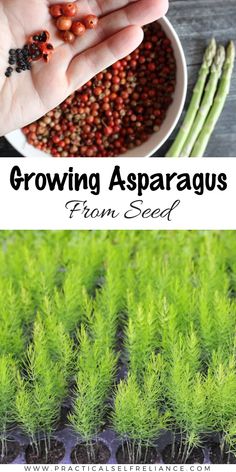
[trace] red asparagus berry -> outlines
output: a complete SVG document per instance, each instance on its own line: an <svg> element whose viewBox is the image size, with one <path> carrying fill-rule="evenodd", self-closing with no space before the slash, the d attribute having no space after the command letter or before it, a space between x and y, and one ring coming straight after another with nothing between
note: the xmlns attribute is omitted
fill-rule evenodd
<svg viewBox="0 0 236 472"><path fill-rule="evenodd" d="M64 31L62 32L61 33L61 38L62 38L64 42L71 44L75 41L75 35L70 31Z"/></svg>
<svg viewBox="0 0 236 472"><path fill-rule="evenodd" d="M63 12L62 14L62 5L60 4L54 4L56 5L51 5L49 9L50 13L52 17L57 18L61 16L62 16Z"/></svg>
<svg viewBox="0 0 236 472"><path fill-rule="evenodd" d="M76 4L77 3L67 3L62 5L62 9L63 15L64 15L68 17L75 17L78 11Z"/></svg>
<svg viewBox="0 0 236 472"><path fill-rule="evenodd" d="M54 49L53 45L48 42L50 38L50 36L49 32L44 30L44 31L37 33L33 35L29 38L28 49L30 56L31 61L37 61L41 59L43 59L45 62L49 62L54 51Z"/></svg>
<svg viewBox="0 0 236 472"><path fill-rule="evenodd" d="M98 17L94 15L90 14L85 17L83 21L86 28L87 29L95 29L98 23Z"/></svg>
<svg viewBox="0 0 236 472"><path fill-rule="evenodd" d="M66 31L71 29L72 23L72 19L70 17L62 16L60 17L59 17L56 23L57 28L61 31Z"/></svg>
<svg viewBox="0 0 236 472"><path fill-rule="evenodd" d="M29 41L29 43L41 43L39 44L45 43L50 39L50 35L48 31L44 30L44 31L36 33L30 36Z"/></svg>
<svg viewBox="0 0 236 472"><path fill-rule="evenodd" d="M82 36L85 32L86 28L85 28L84 24L78 21L77 21L73 23L71 28L71 32L76 36Z"/></svg>

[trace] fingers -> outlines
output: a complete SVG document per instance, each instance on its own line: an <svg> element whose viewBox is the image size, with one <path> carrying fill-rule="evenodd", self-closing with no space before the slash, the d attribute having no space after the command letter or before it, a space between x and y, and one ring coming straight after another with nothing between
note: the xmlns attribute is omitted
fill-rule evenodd
<svg viewBox="0 0 236 472"><path fill-rule="evenodd" d="M98 14L100 15L98 16L104 16L114 11L122 8L128 5L129 4L137 2L137 0L109 0L111 1L103 0L93 0L92 3L96 4L98 10L99 10Z"/></svg>
<svg viewBox="0 0 236 472"><path fill-rule="evenodd" d="M81 18L90 10L94 13L98 14L98 11L105 13L113 8L112 12L100 18L97 29L88 31L83 37L77 38L73 46L70 46L71 58L76 54L80 53L104 40L110 36L132 24L142 26L145 24L150 23L163 16L166 12L168 8L168 0L89 0L82 0L79 2ZM54 42L55 46L63 45L63 41L55 37Z"/></svg>
<svg viewBox="0 0 236 472"><path fill-rule="evenodd" d="M84 83L91 79L95 75L111 65L115 62L124 57L139 46L143 39L143 32L141 28L137 26L130 26L125 29L116 33L116 34L102 42L101 44L94 47L79 55L74 58L69 67L67 72L68 78L69 88L73 91L80 87Z"/></svg>
<svg viewBox="0 0 236 472"><path fill-rule="evenodd" d="M135 7L134 4L139 3L139 0L81 0L77 2L79 14L78 17L82 17L88 13L92 13L100 17L106 16L111 13L126 7L130 5ZM165 15L168 9L168 0L153 0L152 4L155 4L157 15L155 19L159 18ZM52 4L58 3L57 0L50 0L49 3ZM62 0L64 1L59 3L67 3L69 0ZM143 11L148 10L148 5Z"/></svg>
<svg viewBox="0 0 236 472"><path fill-rule="evenodd" d="M152 0L139 0L139 1L130 3L125 7L119 10L114 11L112 14L108 15L100 20L101 26L104 29L108 30L109 26L114 29L116 24L118 28L123 28L131 24L143 26L156 20L163 16L166 12L168 3L166 1Z"/></svg>
<svg viewBox="0 0 236 472"><path fill-rule="evenodd" d="M135 25L142 26L152 22L164 14L166 10L166 3L158 0L140 0L135 2L129 3L126 7L116 11L100 19L100 20L96 29L88 31L82 38L78 38L71 49L72 53L72 57L76 54L81 53L87 49L93 47L113 35L131 25Z"/></svg>
<svg viewBox="0 0 236 472"><path fill-rule="evenodd" d="M122 8L130 3L132 3L137 1L139 0L109 0L111 1L105 0L81 0L76 2L78 7L79 13L82 16L87 14L92 13L100 17L108 14L114 11L115 10ZM50 0L49 2L51 5L59 2L55 1L57 0ZM60 1L59 3L66 3L69 1L67 0L63 0L62 2Z"/></svg>

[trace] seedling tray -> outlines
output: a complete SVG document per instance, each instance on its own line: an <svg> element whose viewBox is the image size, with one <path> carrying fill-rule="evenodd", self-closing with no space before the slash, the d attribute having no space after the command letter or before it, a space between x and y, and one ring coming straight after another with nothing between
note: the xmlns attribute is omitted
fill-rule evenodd
<svg viewBox="0 0 236 472"><path fill-rule="evenodd" d="M79 437L75 435L71 428L67 427L54 434L52 438L64 444L65 452L63 459L57 463L61 464L72 464L71 455L74 449L81 441ZM122 445L120 440L112 429L105 429L95 440L101 442L108 448L110 455L109 460L105 463L110 465L118 464L117 457L117 451ZM26 464L25 452L29 444L28 438L17 429L11 436L11 440L16 441L19 445L19 453L13 463L14 464ZM172 445L172 433L164 433L154 445L157 451L157 459L154 463L164 464L163 456L162 455L166 447ZM200 450L202 451L204 458L203 464L211 464L210 455L210 450L207 446ZM217 436L212 436L210 441L217 442Z"/></svg>

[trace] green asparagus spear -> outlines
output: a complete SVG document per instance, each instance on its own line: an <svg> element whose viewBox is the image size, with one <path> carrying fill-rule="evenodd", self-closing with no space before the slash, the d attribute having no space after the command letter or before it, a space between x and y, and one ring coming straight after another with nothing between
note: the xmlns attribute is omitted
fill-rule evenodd
<svg viewBox="0 0 236 472"><path fill-rule="evenodd" d="M209 44L205 52L203 62L199 72L199 77L194 89L192 99L184 121L182 126L172 146L166 155L166 157L179 157L183 146L188 135L199 108L209 71L215 56L216 52L216 42L214 37Z"/></svg>
<svg viewBox="0 0 236 472"><path fill-rule="evenodd" d="M189 134L184 145L180 155L182 157L189 157L196 141L200 133L208 115L213 103L220 77L221 77L223 67L225 59L225 49L222 45L218 46L215 58L211 68L210 78L205 90L202 102Z"/></svg>
<svg viewBox="0 0 236 472"><path fill-rule="evenodd" d="M232 75L234 66L235 56L235 44L231 41L228 46L227 51L223 72L219 88L217 93L215 97L214 103L202 130L196 142L190 157L203 157L204 154L209 141L218 120L223 110L227 97L229 93Z"/></svg>

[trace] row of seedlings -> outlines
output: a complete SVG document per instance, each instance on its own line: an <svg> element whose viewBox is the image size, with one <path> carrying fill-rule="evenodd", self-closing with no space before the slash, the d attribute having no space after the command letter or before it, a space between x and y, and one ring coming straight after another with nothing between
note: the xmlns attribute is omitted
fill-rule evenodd
<svg viewBox="0 0 236 472"><path fill-rule="evenodd" d="M126 322L124 348L125 359L127 366L127 376L119 382L115 394L114 406L112 416L112 424L120 439L121 443L116 456L118 463L155 463L157 459L157 451L154 446L156 440L168 423L168 413L162 410L162 403L164 384L164 371L163 358L157 351L158 318L156 314L156 302L154 288L156 281L154 275L158 258L160 254L162 244L160 240L157 248L156 241L149 237L147 243L137 249L133 269L129 274L129 280L127 298L127 308L128 316ZM157 252L153 253L154 245Z"/></svg>
<svg viewBox="0 0 236 472"><path fill-rule="evenodd" d="M125 295L124 286L127 267L129 263L132 244L129 239L121 244L108 243L107 252L105 278L102 288L96 292L96 296L87 313L87 319L78 332L78 350L76 366L76 381L72 413L68 416L70 423L79 440L71 455L72 463L107 463L110 457L110 449L98 438L106 427L111 406L112 395L118 369L118 355L116 351L116 342L119 324L125 305Z"/></svg>
<svg viewBox="0 0 236 472"><path fill-rule="evenodd" d="M30 447L26 451L26 462L60 461L64 454L64 448L55 441L51 442L51 437L58 425L61 411L61 406L69 388L72 371L67 364L67 349L73 351L69 335L82 320L84 307L89 299L88 295L95 287L102 267L103 257L102 243L99 251L96 246L97 236L91 233L91 237L70 239L65 246L65 234L61 232L55 234L46 232L46 237L40 233L33 234L29 231L19 247L20 231L7 241L1 255L1 271L3 276L0 283L1 314L0 319L0 363L2 370L2 382L0 386L0 406L3 424L1 431L1 462L13 461L19 452L19 443L12 440L14 425L18 425L30 439ZM72 264L74 256L77 264ZM37 314L38 310L41 314L40 319ZM27 355L23 356L26 349ZM64 367L60 362L65 362Z"/></svg>
<svg viewBox="0 0 236 472"><path fill-rule="evenodd" d="M165 322L162 327L162 350L165 358L167 376L166 381L167 389L166 404L169 408L171 414L172 446L165 448L163 460L168 463L183 463L204 462L203 448L207 447L209 453L207 459L217 463L222 462L234 461L232 441L226 440L229 418L233 419L233 410L235 410L236 376L234 356L235 334L235 302L229 298L229 288L230 284L226 264L225 245L206 232L195 254L191 256L192 266L186 263L186 271L182 270L178 278L182 285L182 289L178 283L176 289L172 279L173 275L171 269L168 277L171 282L167 297L167 305L164 316ZM179 265L176 258L173 266ZM223 448L221 442L220 437L223 437ZM220 397L216 394L219 388ZM225 418L219 421L221 415ZM185 301L182 305L183 294Z"/></svg>

